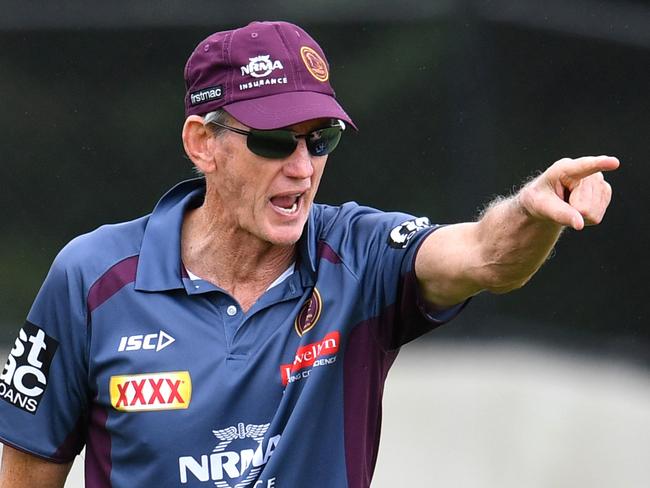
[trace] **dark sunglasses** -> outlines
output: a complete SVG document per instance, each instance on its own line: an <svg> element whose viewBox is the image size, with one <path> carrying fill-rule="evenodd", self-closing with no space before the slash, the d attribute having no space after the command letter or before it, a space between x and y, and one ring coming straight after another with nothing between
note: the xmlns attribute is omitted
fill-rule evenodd
<svg viewBox="0 0 650 488"><path fill-rule="evenodd" d="M304 138L309 152L313 156L324 156L332 152L337 146L341 138L342 131L346 128L342 121L336 121L333 125L318 129L306 134L300 134L287 130L262 130L252 129L248 131L209 120L208 124L212 124L236 133L247 136L247 146L250 151L259 156L272 159L280 159L288 157L295 151L300 138Z"/></svg>

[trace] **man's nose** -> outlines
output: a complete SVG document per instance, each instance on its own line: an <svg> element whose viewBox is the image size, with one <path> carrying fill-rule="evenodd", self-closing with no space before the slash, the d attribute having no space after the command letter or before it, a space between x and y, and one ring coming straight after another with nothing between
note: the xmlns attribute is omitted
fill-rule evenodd
<svg viewBox="0 0 650 488"><path fill-rule="evenodd" d="M288 158L283 168L285 175L292 178L303 179L310 178L313 174L314 171L312 161L312 157L308 150L304 139L300 137L296 149Z"/></svg>

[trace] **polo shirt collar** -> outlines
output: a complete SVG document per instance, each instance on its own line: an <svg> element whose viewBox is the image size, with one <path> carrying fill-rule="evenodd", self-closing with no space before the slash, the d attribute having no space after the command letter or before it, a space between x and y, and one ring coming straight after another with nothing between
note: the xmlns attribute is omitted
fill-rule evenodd
<svg viewBox="0 0 650 488"><path fill-rule="evenodd" d="M181 259L181 236L183 216L187 210L200 206L205 196L205 179L201 177L181 182L168 191L158 202L150 216L146 225L140 252L136 276L135 289L141 291L161 291L177 289L184 289L183 279L184 271ZM314 230L314 212L312 207L307 224L298 244L299 263L296 268L307 271L303 281L304 286L314 282L316 261L316 242L312 238Z"/></svg>

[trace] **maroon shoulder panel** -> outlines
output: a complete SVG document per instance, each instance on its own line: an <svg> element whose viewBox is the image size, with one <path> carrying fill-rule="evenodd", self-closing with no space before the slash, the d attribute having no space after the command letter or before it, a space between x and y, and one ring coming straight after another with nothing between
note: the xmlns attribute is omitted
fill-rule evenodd
<svg viewBox="0 0 650 488"><path fill-rule="evenodd" d="M135 281L138 261L139 256L137 255L125 259L117 263L104 273L90 288L87 301L89 314L93 311L121 289L128 284Z"/></svg>

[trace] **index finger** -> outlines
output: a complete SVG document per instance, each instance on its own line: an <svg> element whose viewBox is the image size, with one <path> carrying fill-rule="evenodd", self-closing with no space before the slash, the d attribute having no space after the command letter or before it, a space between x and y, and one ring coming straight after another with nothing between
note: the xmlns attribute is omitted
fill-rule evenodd
<svg viewBox="0 0 650 488"><path fill-rule="evenodd" d="M578 179L582 179L598 172L615 170L620 166L620 162L617 157L604 156L587 156L574 159L566 158L557 162L559 165L563 176Z"/></svg>

